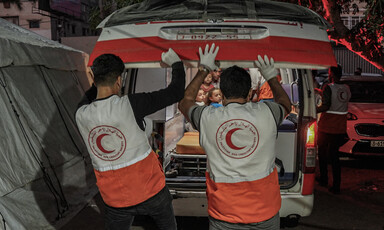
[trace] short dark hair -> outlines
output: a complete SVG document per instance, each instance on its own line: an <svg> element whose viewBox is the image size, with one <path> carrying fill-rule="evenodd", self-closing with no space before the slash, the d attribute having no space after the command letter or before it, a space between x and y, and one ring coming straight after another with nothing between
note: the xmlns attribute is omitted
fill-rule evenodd
<svg viewBox="0 0 384 230"><path fill-rule="evenodd" d="M117 56L113 54L102 54L95 59L91 68L94 76L94 81L97 87L98 86L111 86L115 83L117 79L123 72L125 68L124 64L120 57Z"/></svg>
<svg viewBox="0 0 384 230"><path fill-rule="evenodd" d="M249 74L246 70L235 65L231 67L226 69L222 72L222 73L220 77L220 88L222 92L222 93L227 99L240 98L247 98L251 87L251 78Z"/></svg>
<svg viewBox="0 0 384 230"><path fill-rule="evenodd" d="M338 64L337 67L333 66L330 67L330 71L333 73L334 77L338 77L336 78L340 79L342 75L342 69L341 65Z"/></svg>

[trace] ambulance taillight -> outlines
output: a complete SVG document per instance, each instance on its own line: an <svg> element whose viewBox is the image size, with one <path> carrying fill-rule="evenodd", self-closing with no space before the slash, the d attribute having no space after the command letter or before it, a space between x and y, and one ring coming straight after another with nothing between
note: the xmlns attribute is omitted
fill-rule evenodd
<svg viewBox="0 0 384 230"><path fill-rule="evenodd" d="M316 136L316 125L317 125L316 121L313 122L308 124L307 128L307 132L305 146L305 152L303 164L303 180L302 195L309 195L313 193L314 184L315 178L316 156L317 149Z"/></svg>
<svg viewBox="0 0 384 230"><path fill-rule="evenodd" d="M304 165L303 172L306 173L313 173L315 172L316 160L316 123L317 125L316 120L308 125L307 131L305 148Z"/></svg>

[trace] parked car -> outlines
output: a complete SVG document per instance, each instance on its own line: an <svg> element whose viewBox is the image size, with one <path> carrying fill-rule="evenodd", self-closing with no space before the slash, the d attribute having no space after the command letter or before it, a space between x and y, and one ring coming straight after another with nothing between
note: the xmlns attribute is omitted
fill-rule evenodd
<svg viewBox="0 0 384 230"><path fill-rule="evenodd" d="M376 76L344 76L341 81L350 86L352 96L349 105L349 109L347 127L348 141L340 148L340 152L350 155L369 155L384 156L384 77Z"/></svg>

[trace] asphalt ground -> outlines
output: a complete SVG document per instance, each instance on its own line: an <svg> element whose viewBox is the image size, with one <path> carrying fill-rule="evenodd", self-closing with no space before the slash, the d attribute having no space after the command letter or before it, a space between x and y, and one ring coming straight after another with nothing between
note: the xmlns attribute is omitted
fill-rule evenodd
<svg viewBox="0 0 384 230"><path fill-rule="evenodd" d="M322 187L316 184L314 193L315 195L314 208L310 216L301 218L298 225L294 227L283 226L282 229L303 230L384 230L384 158L344 158L342 160L342 173L341 194L337 195L330 193L327 188ZM61 230L100 230L104 229L103 213L103 206L100 195L98 193L85 208L68 223ZM201 230L208 229L208 219L205 217L177 217L178 225L178 230ZM148 217L142 216L137 216L133 224L131 230L152 230L156 229L153 220Z"/></svg>

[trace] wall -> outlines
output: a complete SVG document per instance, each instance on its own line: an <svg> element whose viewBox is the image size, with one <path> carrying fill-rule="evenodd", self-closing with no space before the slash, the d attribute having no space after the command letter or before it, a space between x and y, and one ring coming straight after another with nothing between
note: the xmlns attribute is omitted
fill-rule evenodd
<svg viewBox="0 0 384 230"><path fill-rule="evenodd" d="M61 39L61 43L68 46L84 52L90 55L97 41L98 37L99 36L88 36L86 37L62 37Z"/></svg>
<svg viewBox="0 0 384 230"><path fill-rule="evenodd" d="M358 67L362 68L362 72L365 73L369 73L384 74L384 72L383 72L367 61L355 53L351 51L344 47L333 47L334 51L337 62L343 67L343 72L349 74L353 74L357 67Z"/></svg>
<svg viewBox="0 0 384 230"><path fill-rule="evenodd" d="M37 9L37 1L36 3L29 1L21 1L22 5L22 9L20 11L15 4L10 4L10 8L4 8L4 3L0 2L0 17L5 18L5 19L14 23L22 27L32 31L47 38L51 39L51 18L37 13L33 8ZM29 20L40 20L40 28L29 28ZM18 17L18 23L16 23L9 18L12 17Z"/></svg>

